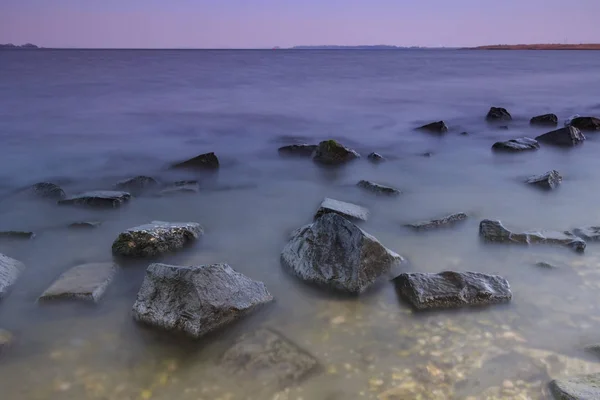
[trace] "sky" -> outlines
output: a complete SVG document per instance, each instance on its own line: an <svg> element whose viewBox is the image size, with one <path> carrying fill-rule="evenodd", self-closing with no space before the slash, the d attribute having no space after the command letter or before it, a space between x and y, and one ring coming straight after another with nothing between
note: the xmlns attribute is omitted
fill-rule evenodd
<svg viewBox="0 0 600 400"><path fill-rule="evenodd" d="M472 46L490 44L545 43L600 43L600 0L94 0L0 0L0 43L32 43L46 47L112 48L263 48L329 44L350 45L385 44L403 46Z"/></svg>

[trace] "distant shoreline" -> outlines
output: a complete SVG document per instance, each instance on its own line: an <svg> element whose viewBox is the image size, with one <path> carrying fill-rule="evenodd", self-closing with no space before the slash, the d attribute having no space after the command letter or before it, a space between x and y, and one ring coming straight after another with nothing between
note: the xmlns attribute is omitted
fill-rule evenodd
<svg viewBox="0 0 600 400"><path fill-rule="evenodd" d="M587 44L529 44L507 45L490 45L473 47L467 49L478 50L600 50L600 44L594 43Z"/></svg>

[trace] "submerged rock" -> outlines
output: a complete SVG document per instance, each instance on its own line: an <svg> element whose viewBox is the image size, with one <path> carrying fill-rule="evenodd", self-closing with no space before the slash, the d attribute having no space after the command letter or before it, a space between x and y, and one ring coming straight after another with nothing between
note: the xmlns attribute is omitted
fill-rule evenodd
<svg viewBox="0 0 600 400"><path fill-rule="evenodd" d="M401 256L386 248L375 238L363 231L347 219L335 213L330 213L324 215L311 224L305 226L295 231L281 253L281 260L283 265L304 281L326 286L333 289L358 294L367 289L377 278L390 271L393 266L398 264L403 260Z"/></svg>
<svg viewBox="0 0 600 400"><path fill-rule="evenodd" d="M576 118L580 117L579 113L571 116L565 120L564 124L565 128L566 126L570 126L573 120Z"/></svg>
<svg viewBox="0 0 600 400"><path fill-rule="evenodd" d="M274 386L283 388L296 384L318 368L318 361L311 355L278 333L268 329L261 329L243 336L230 348L226 351L222 358L222 363L225 368L236 374L243 375L250 379L257 379L265 386Z"/></svg>
<svg viewBox="0 0 600 400"><path fill-rule="evenodd" d="M373 152L367 156L368 160L374 163L385 161L385 158L381 155L379 153Z"/></svg>
<svg viewBox="0 0 600 400"><path fill-rule="evenodd" d="M505 108L497 107L491 107L487 114L486 119L488 121L503 121L512 120L512 116L510 114Z"/></svg>
<svg viewBox="0 0 600 400"><path fill-rule="evenodd" d="M76 222L69 224L68 228L73 229L92 229L97 228L103 223L99 221L82 221L80 222Z"/></svg>
<svg viewBox="0 0 600 400"><path fill-rule="evenodd" d="M271 302L273 298L262 282L255 281L235 271L228 264L216 264L185 267L155 263L149 266L144 280L133 308L133 315L136 320L168 331L179 331L196 338L218 329L251 312L258 306Z"/></svg>
<svg viewBox="0 0 600 400"><path fill-rule="evenodd" d="M357 152L342 145L334 140L321 141L313 156L313 160L318 163L329 165L340 165L356 159L360 157Z"/></svg>
<svg viewBox="0 0 600 400"><path fill-rule="evenodd" d="M113 263L91 263L77 266L65 272L40 296L39 300L43 301L61 299L72 299L88 301L96 303L103 296L115 273L117 266Z"/></svg>
<svg viewBox="0 0 600 400"><path fill-rule="evenodd" d="M560 185L562 181L562 177L559 172L555 170L550 171L545 173L545 174L533 176L529 177L526 181L526 183L537 186L541 188L550 190L554 189Z"/></svg>
<svg viewBox="0 0 600 400"><path fill-rule="evenodd" d="M30 190L35 196L48 199L59 200L65 198L66 194L62 188L56 184L48 182L42 182L32 185Z"/></svg>
<svg viewBox="0 0 600 400"><path fill-rule="evenodd" d="M182 194L192 194L199 193L200 189L199 183L195 181L184 181L180 182L177 182L171 186L169 186L157 193L157 196L162 197L175 195Z"/></svg>
<svg viewBox="0 0 600 400"><path fill-rule="evenodd" d="M9 331L2 329L0 329L0 354L2 353L3 349L11 345L11 344L13 340L13 336Z"/></svg>
<svg viewBox="0 0 600 400"><path fill-rule="evenodd" d="M25 265L19 261L4 255L0 253L0 299L6 296L21 274L25 268Z"/></svg>
<svg viewBox="0 0 600 400"><path fill-rule="evenodd" d="M549 244L566 246L576 251L581 252L585 250L586 244L583 240L569 233L553 232L544 231L534 232L514 233L505 228L500 221L484 220L480 222L479 234L486 242L508 243L512 243L528 245L535 244Z"/></svg>
<svg viewBox="0 0 600 400"><path fill-rule="evenodd" d="M579 129L572 126L567 127L561 128L544 134L537 137L536 136L536 140L543 143L559 146L573 146L577 145L581 143L586 139Z"/></svg>
<svg viewBox="0 0 600 400"><path fill-rule="evenodd" d="M450 214L450 215L440 218L423 221L415 223L407 224L404 226L418 230L426 230L438 228L453 225L457 223L465 220L468 218L467 214L461 212L461 213Z"/></svg>
<svg viewBox="0 0 600 400"><path fill-rule="evenodd" d="M588 227L577 228L572 231L572 233L576 236L588 241L600 241L600 226L590 226Z"/></svg>
<svg viewBox="0 0 600 400"><path fill-rule="evenodd" d="M283 146L278 149L278 153L283 156L311 157L318 147L318 145L302 144L294 144L292 145Z"/></svg>
<svg viewBox="0 0 600 400"><path fill-rule="evenodd" d="M550 263L541 261L542 262L539 262L535 263L535 266L546 269L557 269L558 267Z"/></svg>
<svg viewBox="0 0 600 400"><path fill-rule="evenodd" d="M63 205L71 205L98 208L117 208L128 202L132 196L129 193L120 191L93 191L89 192L85 192L78 195L72 196L58 201L58 204Z"/></svg>
<svg viewBox="0 0 600 400"><path fill-rule="evenodd" d="M558 119L557 115L550 113L551 114L547 114L536 116L532 118L531 117L530 124L532 125L547 126L557 126L558 124Z"/></svg>
<svg viewBox="0 0 600 400"><path fill-rule="evenodd" d="M347 218L358 220L366 221L368 219L369 213L368 209L354 204L336 200L329 198L325 198L316 213L314 218L316 219L327 213L335 213Z"/></svg>
<svg viewBox="0 0 600 400"><path fill-rule="evenodd" d="M444 121L436 121L438 122L433 122L422 126L416 129L419 130L426 131L432 133L440 133L438 134L444 133L448 131L448 128Z"/></svg>
<svg viewBox="0 0 600 400"><path fill-rule="evenodd" d="M151 177L147 176L137 176L132 178L120 181L115 184L115 189L121 191L125 191L130 193L134 195L138 195L151 190L155 189L159 184L157 180Z"/></svg>
<svg viewBox="0 0 600 400"><path fill-rule="evenodd" d="M185 168L196 169L211 170L215 170L219 168L219 161L217 157L214 152L202 154L188 160L172 165L172 168Z"/></svg>
<svg viewBox="0 0 600 400"><path fill-rule="evenodd" d="M480 306L511 301L512 295L508 281L502 277L475 272L460 272L446 271L439 273L404 273L395 278L394 282L401 297L410 303L418 310L452 308L468 306Z"/></svg>
<svg viewBox="0 0 600 400"><path fill-rule="evenodd" d="M385 195L397 195L401 194L401 191L388 186L383 185L373 182L365 180L362 180L357 183L357 186L373 193Z"/></svg>
<svg viewBox="0 0 600 400"><path fill-rule="evenodd" d="M0 231L0 239L31 239L35 237L35 233L34 232L26 231Z"/></svg>
<svg viewBox="0 0 600 400"><path fill-rule="evenodd" d="M550 382L550 389L552 393L557 400L593 400L600 399L600 373L586 375L554 380Z"/></svg>
<svg viewBox="0 0 600 400"><path fill-rule="evenodd" d="M121 256L138 257L150 257L165 253L176 251L184 247L187 243L197 239L203 234L203 230L200 224L192 222L178 223L174 223L159 221L152 221L151 223L131 228L121 233L113 243L112 248L113 253Z"/></svg>
<svg viewBox="0 0 600 400"><path fill-rule="evenodd" d="M592 117L578 117L580 116L574 118L570 121L570 125L583 131L600 131L600 118Z"/></svg>
<svg viewBox="0 0 600 400"><path fill-rule="evenodd" d="M493 144L492 149L500 151L505 151L514 152L523 151L536 150L540 148L539 144L537 140L526 137L522 137L524 138L519 138L501 142L497 142Z"/></svg>

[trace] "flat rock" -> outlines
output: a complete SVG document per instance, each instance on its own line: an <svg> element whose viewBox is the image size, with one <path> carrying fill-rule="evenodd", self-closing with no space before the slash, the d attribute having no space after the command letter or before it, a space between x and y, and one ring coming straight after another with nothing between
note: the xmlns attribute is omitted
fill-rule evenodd
<svg viewBox="0 0 600 400"><path fill-rule="evenodd" d="M368 160L374 163L378 163L384 161L385 161L385 159L382 155L378 154L380 153L372 152L367 157Z"/></svg>
<svg viewBox="0 0 600 400"><path fill-rule="evenodd" d="M576 236L588 241L600 241L600 226L590 226L588 227L576 228L571 232Z"/></svg>
<svg viewBox="0 0 600 400"><path fill-rule="evenodd" d="M318 147L318 145L304 144L294 144L292 145L283 146L278 149L278 153L283 156L311 157Z"/></svg>
<svg viewBox="0 0 600 400"><path fill-rule="evenodd" d="M385 195L397 195L401 194L401 191L391 187L380 184L370 181L362 180L357 183L357 186L368 191L376 194Z"/></svg>
<svg viewBox="0 0 600 400"><path fill-rule="evenodd" d="M25 268L25 265L19 261L11 258L0 253L0 299L6 296L21 274Z"/></svg>
<svg viewBox="0 0 600 400"><path fill-rule="evenodd" d="M561 146L565 147L577 145L581 143L586 139L579 129L572 126L568 126L544 134L535 138L540 142L557 146Z"/></svg>
<svg viewBox="0 0 600 400"><path fill-rule="evenodd" d="M111 281L116 271L117 266L113 263L90 263L74 267L64 273L40 296L39 300L43 301L61 299L72 299L88 301L96 303L103 296Z"/></svg>
<svg viewBox="0 0 600 400"><path fill-rule="evenodd" d="M540 148L539 144L537 140L526 137L497 142L493 144L492 149L499 151L515 152L536 150Z"/></svg>
<svg viewBox="0 0 600 400"><path fill-rule="evenodd" d="M80 222L76 222L69 224L68 228L73 229L94 229L99 227L102 223L103 222L97 221L78 221Z"/></svg>
<svg viewBox="0 0 600 400"><path fill-rule="evenodd" d="M11 345L11 344L13 340L13 336L9 331L2 329L0 329L0 354L2 353L3 349Z"/></svg>
<svg viewBox="0 0 600 400"><path fill-rule="evenodd" d="M153 178L148 176L143 176L138 176L120 181L115 184L115 188L116 190L128 192L134 195L138 195L155 189L159 184L157 180Z"/></svg>
<svg viewBox="0 0 600 400"><path fill-rule="evenodd" d="M23 239L27 240L35 237L35 233L34 232L26 231L0 231L0 239L15 239L13 240Z"/></svg>
<svg viewBox="0 0 600 400"><path fill-rule="evenodd" d="M525 182L528 184L534 185L547 190L551 190L556 188L560 185L562 181L562 177L559 172L555 170L552 170L541 175L535 175L528 178Z"/></svg>
<svg viewBox="0 0 600 400"><path fill-rule="evenodd" d="M217 157L214 152L202 154L188 160L172 165L172 168L178 169L179 168L199 169L206 170L215 170L219 168L219 161Z"/></svg>
<svg viewBox="0 0 600 400"><path fill-rule="evenodd" d="M318 148L314 151L313 160L318 163L328 165L340 165L356 159L361 156L355 151L346 147L334 140L327 140L319 143Z"/></svg>
<svg viewBox="0 0 600 400"><path fill-rule="evenodd" d="M203 234L203 230L199 223L192 222L174 223L159 221L150 222L152 223L131 228L121 233L113 243L112 248L113 253L121 256L138 257L150 257L165 253L172 252L181 249L188 243L197 239Z"/></svg>
<svg viewBox="0 0 600 400"><path fill-rule="evenodd" d="M376 279L390 271L392 267L403 261L402 257L385 247L375 238L362 230L345 218L335 213L328 213L317 219L314 223L304 226L293 233L291 239L285 246L281 254L281 260L284 267L288 269L304 281L321 285L337 290L357 294L362 292L374 283Z"/></svg>
<svg viewBox="0 0 600 400"><path fill-rule="evenodd" d="M116 191L89 191L91 192L86 192L57 201L59 205L69 205L82 206L96 208L117 208L128 202L132 196L128 192Z"/></svg>
<svg viewBox="0 0 600 400"><path fill-rule="evenodd" d="M480 222L479 234L486 242L507 243L512 243L528 245L537 244L546 244L566 246L578 252L584 252L586 245L585 241L567 232L564 233L551 231L526 232L522 233L514 233L505 228L500 221L484 220Z"/></svg>
<svg viewBox="0 0 600 400"><path fill-rule="evenodd" d="M249 334L243 336L230 348L224 354L222 358L222 365L228 370L235 374L239 374L245 377L256 380L267 386L276 386L281 389L296 384L318 368L318 362L314 357L280 334L269 329L260 329Z"/></svg>
<svg viewBox="0 0 600 400"><path fill-rule="evenodd" d="M511 301L512 295L508 281L502 277L475 272L461 272L445 271L440 273L403 273L394 279L394 283L401 297L410 303L418 310L452 308L470 306L480 306Z"/></svg>
<svg viewBox="0 0 600 400"><path fill-rule="evenodd" d="M335 213L351 219L358 220L366 221L369 216L369 211L365 208L354 204L333 199L329 198L325 198L321 204L315 215L315 219L325 214L330 213Z"/></svg>
<svg viewBox="0 0 600 400"><path fill-rule="evenodd" d="M407 227L412 228L416 230L427 230L449 226L453 225L457 223L465 220L468 218L467 214L460 212L462 213L457 213L448 215L444 217L414 223L405 225Z"/></svg>
<svg viewBox="0 0 600 400"><path fill-rule="evenodd" d="M549 114L539 115L532 118L531 117L530 123L531 125L548 126L557 126L558 124L558 119L557 115L551 113Z"/></svg>
<svg viewBox="0 0 600 400"><path fill-rule="evenodd" d="M503 121L512 120L512 116L510 114L505 108L497 107L491 107L487 114L486 119L488 121Z"/></svg>
<svg viewBox="0 0 600 400"><path fill-rule="evenodd" d="M179 331L196 338L218 329L251 312L257 307L274 300L262 282L255 281L235 271L228 264L216 264L185 267L155 263L149 266L144 280L133 308L133 315L136 320L168 331Z"/></svg>
<svg viewBox="0 0 600 400"><path fill-rule="evenodd" d="M595 400L600 399L600 373L586 375L573 377L569 378L559 379L551 381L549 386L552 393L557 400Z"/></svg>
<svg viewBox="0 0 600 400"><path fill-rule="evenodd" d="M49 199L58 200L65 198L66 194L62 188L56 184L49 182L40 182L32 185L30 189L31 193L37 197Z"/></svg>
<svg viewBox="0 0 600 400"><path fill-rule="evenodd" d="M592 117L582 117L578 116L570 120L570 125L579 129L583 131L600 131L600 118Z"/></svg>
<svg viewBox="0 0 600 400"><path fill-rule="evenodd" d="M426 131L432 133L437 133L439 134L448 132L448 128L444 121L436 121L438 122L433 122L422 126L416 129L419 130Z"/></svg>

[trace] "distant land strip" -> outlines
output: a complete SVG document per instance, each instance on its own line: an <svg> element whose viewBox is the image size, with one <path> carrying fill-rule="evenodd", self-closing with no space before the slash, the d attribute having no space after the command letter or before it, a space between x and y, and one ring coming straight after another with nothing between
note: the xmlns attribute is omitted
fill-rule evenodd
<svg viewBox="0 0 600 400"><path fill-rule="evenodd" d="M506 45L491 45L481 46L469 48L469 49L480 50L600 50L600 43L589 43L585 44L528 44Z"/></svg>

